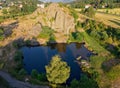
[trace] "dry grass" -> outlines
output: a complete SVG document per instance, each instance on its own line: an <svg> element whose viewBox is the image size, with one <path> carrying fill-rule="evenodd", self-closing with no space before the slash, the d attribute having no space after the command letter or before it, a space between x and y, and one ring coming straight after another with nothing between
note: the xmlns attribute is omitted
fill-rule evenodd
<svg viewBox="0 0 120 88"><path fill-rule="evenodd" d="M101 12L105 12L106 14L106 12L110 14L113 14L120 15L120 8L115 8L113 9L98 9L97 11Z"/></svg>
<svg viewBox="0 0 120 88"><path fill-rule="evenodd" d="M0 16L4 15L2 14L2 10L0 10Z"/></svg>
<svg viewBox="0 0 120 88"><path fill-rule="evenodd" d="M112 26L112 27L116 28L120 28L120 16L117 16L108 14L100 13L96 13L96 17L95 15L96 20L97 20L104 23L106 25Z"/></svg>

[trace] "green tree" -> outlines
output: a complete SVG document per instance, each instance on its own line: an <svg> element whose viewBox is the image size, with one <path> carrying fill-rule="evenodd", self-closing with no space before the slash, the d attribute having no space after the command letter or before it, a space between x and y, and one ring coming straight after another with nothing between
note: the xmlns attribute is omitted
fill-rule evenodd
<svg viewBox="0 0 120 88"><path fill-rule="evenodd" d="M92 7L88 7L90 8L85 9L84 14L85 12L85 16L86 15L89 17L94 18L95 16L95 9Z"/></svg>
<svg viewBox="0 0 120 88"><path fill-rule="evenodd" d="M38 0L24 0L22 1L23 5L23 6L21 10L22 10L22 12L26 13L30 13L36 10L37 6L37 4Z"/></svg>
<svg viewBox="0 0 120 88"><path fill-rule="evenodd" d="M22 68L19 72L18 74L22 76L25 76L27 74L26 70Z"/></svg>
<svg viewBox="0 0 120 88"><path fill-rule="evenodd" d="M31 73L32 78L37 78L38 77L38 73L37 70L33 69Z"/></svg>
<svg viewBox="0 0 120 88"><path fill-rule="evenodd" d="M73 79L70 86L72 87L70 88L79 88L79 81L78 81L75 79Z"/></svg>
<svg viewBox="0 0 120 88"><path fill-rule="evenodd" d="M85 75L81 75L81 77L79 81L75 80L76 79L72 80L70 87L71 88L99 88L96 81L92 78L91 78L84 74Z"/></svg>
<svg viewBox="0 0 120 88"><path fill-rule="evenodd" d="M36 78L40 81L43 81L41 82L48 80L46 78L46 74L42 73L40 73L39 75L38 73L38 78Z"/></svg>
<svg viewBox="0 0 120 88"><path fill-rule="evenodd" d="M48 65L46 67L45 65L47 76L48 81L54 84L60 84L65 83L68 78L69 78L70 74L70 68L67 64L67 63L61 60L61 58L57 55L53 57L52 58L52 59Z"/></svg>

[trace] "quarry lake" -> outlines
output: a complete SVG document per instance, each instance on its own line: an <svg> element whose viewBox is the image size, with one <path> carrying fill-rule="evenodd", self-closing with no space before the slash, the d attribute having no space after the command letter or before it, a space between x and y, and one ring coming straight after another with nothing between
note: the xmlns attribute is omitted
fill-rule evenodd
<svg viewBox="0 0 120 88"><path fill-rule="evenodd" d="M53 56L58 55L62 58L63 61L67 62L68 66L69 65L71 69L70 77L67 81L67 83L71 82L72 79L76 79L79 80L80 78L80 74L81 76L82 72L80 68L80 67L76 61L75 63L76 58L80 56L85 59L88 59L91 54L91 52L83 45L85 44L76 43L64 44L66 43L62 43L58 44L49 44L45 46L41 46L29 47L26 46L21 48L21 50L23 53L24 60L23 58L24 66L25 70L30 74L33 69L36 69L39 73L43 73L47 72L45 70L45 65L49 64L50 61Z"/></svg>

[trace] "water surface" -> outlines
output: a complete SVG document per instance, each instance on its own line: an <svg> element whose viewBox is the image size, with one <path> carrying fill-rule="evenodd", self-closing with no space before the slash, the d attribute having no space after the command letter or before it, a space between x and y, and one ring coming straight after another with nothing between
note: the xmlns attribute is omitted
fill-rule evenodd
<svg viewBox="0 0 120 88"><path fill-rule="evenodd" d="M41 73L45 73L46 72L45 69L45 65L49 64L50 61L52 57L56 55L60 55L60 56L64 62L65 60L69 66L70 66L71 70L70 78L66 81L69 83L72 79L76 79L79 80L80 78L80 76L82 72L79 65L75 62L75 61L77 57L82 56L84 58L88 58L89 53L90 55L90 51L88 51L88 49L83 46L85 45L78 43L73 43L69 44L61 43L59 44L50 44L46 46L42 46L30 47L24 47L21 49L23 53L24 58L23 62L24 60L24 67L27 71L30 74L32 70L32 69L36 69L37 71Z"/></svg>

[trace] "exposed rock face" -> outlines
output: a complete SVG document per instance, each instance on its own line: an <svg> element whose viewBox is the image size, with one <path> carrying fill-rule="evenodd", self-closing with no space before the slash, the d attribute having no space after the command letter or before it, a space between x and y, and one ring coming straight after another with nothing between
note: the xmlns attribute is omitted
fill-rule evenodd
<svg viewBox="0 0 120 88"><path fill-rule="evenodd" d="M40 34L38 33L40 33L42 29L40 24L37 24L31 28L32 29L28 31L28 34L31 36L35 36Z"/></svg>
<svg viewBox="0 0 120 88"><path fill-rule="evenodd" d="M59 4L54 3L50 5L46 8L43 10L39 9L34 13L43 14L38 17L37 18L37 19L42 25L51 27L53 29L57 32L60 32L66 34L70 34L68 33L75 30L75 27L74 18L70 15L69 10L67 11L64 10L64 8L59 6Z"/></svg>

